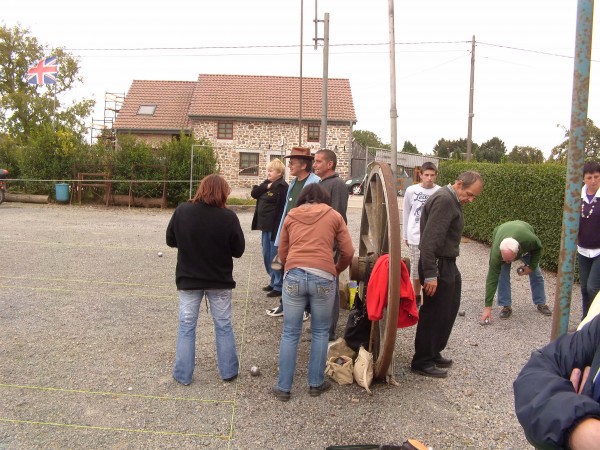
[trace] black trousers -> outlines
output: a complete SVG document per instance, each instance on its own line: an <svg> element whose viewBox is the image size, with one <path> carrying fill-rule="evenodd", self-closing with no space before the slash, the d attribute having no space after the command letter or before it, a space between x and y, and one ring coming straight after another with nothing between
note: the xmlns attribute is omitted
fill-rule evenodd
<svg viewBox="0 0 600 450"><path fill-rule="evenodd" d="M438 258L437 264L438 268L438 285L434 296L428 296L423 290L423 303L420 309L415 341L415 352L411 365L412 369L420 369L432 367L435 359L440 357L447 344L460 306L462 279L454 258ZM419 276L422 284L424 279L420 260L419 265Z"/></svg>

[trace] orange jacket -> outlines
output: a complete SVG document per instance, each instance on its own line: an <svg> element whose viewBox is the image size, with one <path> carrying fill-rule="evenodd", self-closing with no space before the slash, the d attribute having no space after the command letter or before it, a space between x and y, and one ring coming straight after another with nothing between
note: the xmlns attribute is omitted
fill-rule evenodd
<svg viewBox="0 0 600 450"><path fill-rule="evenodd" d="M381 320L383 316L383 309L387 306L389 263L389 254L384 254L377 260L368 283L366 297L368 317L371 320ZM417 323L419 318L415 295L409 273L405 263L401 261L400 302L397 327L402 328L411 326Z"/></svg>

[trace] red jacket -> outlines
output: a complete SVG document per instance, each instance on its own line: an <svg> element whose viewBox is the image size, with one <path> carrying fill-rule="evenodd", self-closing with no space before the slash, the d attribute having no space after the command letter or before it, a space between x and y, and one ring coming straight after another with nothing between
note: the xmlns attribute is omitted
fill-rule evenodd
<svg viewBox="0 0 600 450"><path fill-rule="evenodd" d="M368 317L371 320L381 320L383 316L383 309L387 306L389 263L389 255L385 254L378 259L374 267L368 283L366 297ZM411 326L417 323L419 318L415 295L409 273L405 263L401 261L400 302L398 317L398 328L402 328Z"/></svg>

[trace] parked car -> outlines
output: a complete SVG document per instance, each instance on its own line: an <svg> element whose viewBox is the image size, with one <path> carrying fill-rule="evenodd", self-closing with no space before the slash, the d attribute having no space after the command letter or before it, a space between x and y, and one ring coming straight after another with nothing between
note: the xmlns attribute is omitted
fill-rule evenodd
<svg viewBox="0 0 600 450"><path fill-rule="evenodd" d="M364 192L364 185L368 174L363 174L350 179L345 182L347 187L350 194L355 195L362 195ZM413 183L412 179L402 167L398 167L397 179L397 183L398 195L403 196L405 189Z"/></svg>

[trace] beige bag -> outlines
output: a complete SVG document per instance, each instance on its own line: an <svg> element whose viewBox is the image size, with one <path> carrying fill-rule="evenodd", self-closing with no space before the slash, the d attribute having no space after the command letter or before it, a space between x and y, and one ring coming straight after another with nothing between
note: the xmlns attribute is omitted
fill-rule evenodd
<svg viewBox="0 0 600 450"><path fill-rule="evenodd" d="M354 350L347 345L345 339L340 337L334 342L329 344L328 349L327 359L333 358L336 359L341 356L345 356L349 357L353 360L356 358L357 354Z"/></svg>
<svg viewBox="0 0 600 450"><path fill-rule="evenodd" d="M364 387L371 396L372 394L369 387L373 379L373 355L361 346L357 357L354 364L353 374L356 382L359 386Z"/></svg>
<svg viewBox="0 0 600 450"><path fill-rule="evenodd" d="M325 373L339 384L342 385L353 384L353 368L354 366L352 358L343 355L338 357L332 357L327 360Z"/></svg>

